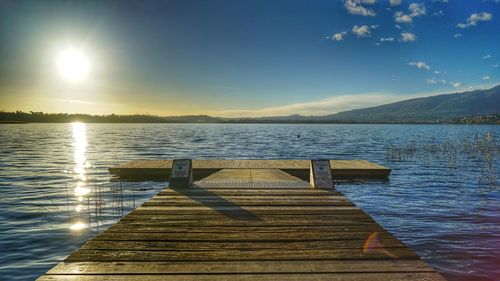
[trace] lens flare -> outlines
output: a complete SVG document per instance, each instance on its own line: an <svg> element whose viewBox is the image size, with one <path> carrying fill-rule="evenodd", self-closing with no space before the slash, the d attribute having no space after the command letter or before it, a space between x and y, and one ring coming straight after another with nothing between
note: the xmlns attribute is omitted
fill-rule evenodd
<svg viewBox="0 0 500 281"><path fill-rule="evenodd" d="M380 236L378 232L374 232L368 236L364 243L362 253L366 255L366 254L371 253L376 253L376 252L384 254L392 258L397 258L397 256L391 253L387 250L384 247L380 240Z"/></svg>

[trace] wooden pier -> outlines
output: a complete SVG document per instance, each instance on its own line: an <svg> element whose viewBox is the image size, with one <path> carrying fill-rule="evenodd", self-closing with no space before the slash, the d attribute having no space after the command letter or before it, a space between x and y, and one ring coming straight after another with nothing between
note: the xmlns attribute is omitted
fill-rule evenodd
<svg viewBox="0 0 500 281"><path fill-rule="evenodd" d="M309 181L309 160L193 160L193 169L195 180L200 180L222 169L279 169L285 172L305 181ZM169 178L171 172L172 160L136 160L128 162L109 168L110 173L119 177L129 179L138 179L142 180L146 179ZM347 178L387 178L391 171L390 169L374 163L364 160L330 160L332 174L336 179Z"/></svg>
<svg viewBox="0 0 500 281"><path fill-rule="evenodd" d="M276 168L241 168L237 169L222 169L186 188L166 188L123 218L119 222L86 243L63 262L59 264L38 279L42 281L53 280L130 280L339 280L444 280L437 272L423 261L411 250L375 222L372 218L337 191L315 189L307 182Z"/></svg>

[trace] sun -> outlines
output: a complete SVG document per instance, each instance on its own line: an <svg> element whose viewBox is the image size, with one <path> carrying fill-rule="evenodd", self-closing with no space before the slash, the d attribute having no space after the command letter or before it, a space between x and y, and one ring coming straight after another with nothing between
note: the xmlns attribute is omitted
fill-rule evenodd
<svg viewBox="0 0 500 281"><path fill-rule="evenodd" d="M82 80L87 77L90 67L88 58L84 52L80 50L71 48L60 51L57 57L57 62L56 60L58 71L61 76L70 81L74 82Z"/></svg>

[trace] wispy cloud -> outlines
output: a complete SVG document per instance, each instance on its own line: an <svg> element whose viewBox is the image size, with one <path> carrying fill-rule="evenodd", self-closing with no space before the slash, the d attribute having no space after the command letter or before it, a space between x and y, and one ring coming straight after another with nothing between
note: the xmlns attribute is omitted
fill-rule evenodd
<svg viewBox="0 0 500 281"><path fill-rule="evenodd" d="M438 16L436 17L444 16L444 12L441 10L438 11L433 13L432 16Z"/></svg>
<svg viewBox="0 0 500 281"><path fill-rule="evenodd" d="M325 38L333 41L340 41L344 40L344 38L347 33L348 32L344 31L342 32L336 33L330 36L328 36Z"/></svg>
<svg viewBox="0 0 500 281"><path fill-rule="evenodd" d="M370 37L371 35L371 29L374 28L378 27L379 26L374 26L362 25L360 26L357 25L353 26L352 31L353 35L354 34L358 37Z"/></svg>
<svg viewBox="0 0 500 281"><path fill-rule="evenodd" d="M396 6L401 5L402 1L403 0L389 0L390 5L392 6Z"/></svg>
<svg viewBox="0 0 500 281"><path fill-rule="evenodd" d="M402 11L398 11L394 13L394 18L397 23L401 23L410 24L413 22L413 18L421 16L426 14L426 8L424 4L415 3L411 3L413 4L410 4L408 10L408 14L403 13Z"/></svg>
<svg viewBox="0 0 500 281"><path fill-rule="evenodd" d="M397 12L395 12L394 17L396 22L401 23L409 24L412 23L412 17L403 13L404 12L399 11Z"/></svg>
<svg viewBox="0 0 500 281"><path fill-rule="evenodd" d="M417 40L417 38L415 34L410 32L402 32L401 35L400 41L405 42L413 42Z"/></svg>
<svg viewBox="0 0 500 281"><path fill-rule="evenodd" d="M447 81L443 79L436 79L432 78L430 79L426 79L426 83L429 84L436 84L440 83L443 84L447 84Z"/></svg>
<svg viewBox="0 0 500 281"><path fill-rule="evenodd" d="M446 80L432 79L428 79L428 84L449 84L455 88L447 91L437 90L430 92L403 95L399 94L375 92L376 93L370 93L351 95L334 96L320 100L265 108L253 109L225 110L213 112L206 113L213 116L232 117L252 117L275 116L285 116L295 114L308 115L324 115L333 114L338 112L375 106L391 103L414 98L424 97L442 94L455 93L457 88L460 88L464 85L460 82L447 82ZM479 85L481 86L469 87L469 89L485 89L494 85Z"/></svg>
<svg viewBox="0 0 500 281"><path fill-rule="evenodd" d="M457 27L463 29L470 27L475 26L480 22L490 21L493 17L491 13L486 12L483 12L479 13L474 13L472 14L467 18L465 23L461 23L457 24Z"/></svg>
<svg viewBox="0 0 500 281"><path fill-rule="evenodd" d="M452 36L455 38L459 38L464 36L460 33L457 33Z"/></svg>
<svg viewBox="0 0 500 281"><path fill-rule="evenodd" d="M373 11L374 10L365 6L366 5L371 5L375 4L376 0L345 0L344 2L344 6L347 10L349 13L357 15L366 16L374 16L377 14Z"/></svg>
<svg viewBox="0 0 500 281"><path fill-rule="evenodd" d="M392 37L382 38L384 37L380 38L380 42L393 42L395 40L394 37Z"/></svg>
<svg viewBox="0 0 500 281"><path fill-rule="evenodd" d="M424 62L420 61L416 61L418 62L409 62L410 67L411 66L414 66L420 69L430 70L432 68L429 65Z"/></svg>
<svg viewBox="0 0 500 281"><path fill-rule="evenodd" d="M257 109L225 110L210 114L226 117L249 117L272 116L284 116L293 114L312 115L325 115L332 114L343 111L362 108L380 105L423 96L430 95L428 94L404 95L397 95L385 93L369 93L365 94L351 95L336 96L317 101L308 102L272 107Z"/></svg>
<svg viewBox="0 0 500 281"><path fill-rule="evenodd" d="M493 64L492 67L495 68L496 68L500 67L500 64Z"/></svg>
<svg viewBox="0 0 500 281"><path fill-rule="evenodd" d="M487 59L491 58L491 55L489 54L487 54L483 56L482 59Z"/></svg>
<svg viewBox="0 0 500 281"><path fill-rule="evenodd" d="M487 75L487 76L482 77L482 80L490 80L490 76Z"/></svg>
<svg viewBox="0 0 500 281"><path fill-rule="evenodd" d="M422 2L421 4L417 3L413 3L409 5L410 16L412 17L416 17L421 16L426 14L426 9L424 4Z"/></svg>

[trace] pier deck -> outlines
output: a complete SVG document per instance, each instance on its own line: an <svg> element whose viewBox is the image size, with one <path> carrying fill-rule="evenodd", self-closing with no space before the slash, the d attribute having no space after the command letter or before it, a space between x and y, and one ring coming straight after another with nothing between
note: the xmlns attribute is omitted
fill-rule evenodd
<svg viewBox="0 0 500 281"><path fill-rule="evenodd" d="M295 176L305 181L309 181L309 160L221 160L217 159L211 160L195 160L193 162L193 171L195 180L200 180L222 169L278 169ZM172 160L137 160L131 161L109 168L110 173L125 178L131 179L168 178L170 175L172 164ZM333 178L384 178L388 177L391 171L390 169L374 163L364 160L330 160Z"/></svg>
<svg viewBox="0 0 500 281"><path fill-rule="evenodd" d="M39 278L40 281L58 280L260 280L444 280L437 272L420 259L415 253L386 231L369 216L340 193L334 190L312 189L307 182L274 168L258 169L223 169L203 180L195 182L194 187L179 189L166 188L108 229L86 243L64 261Z"/></svg>

